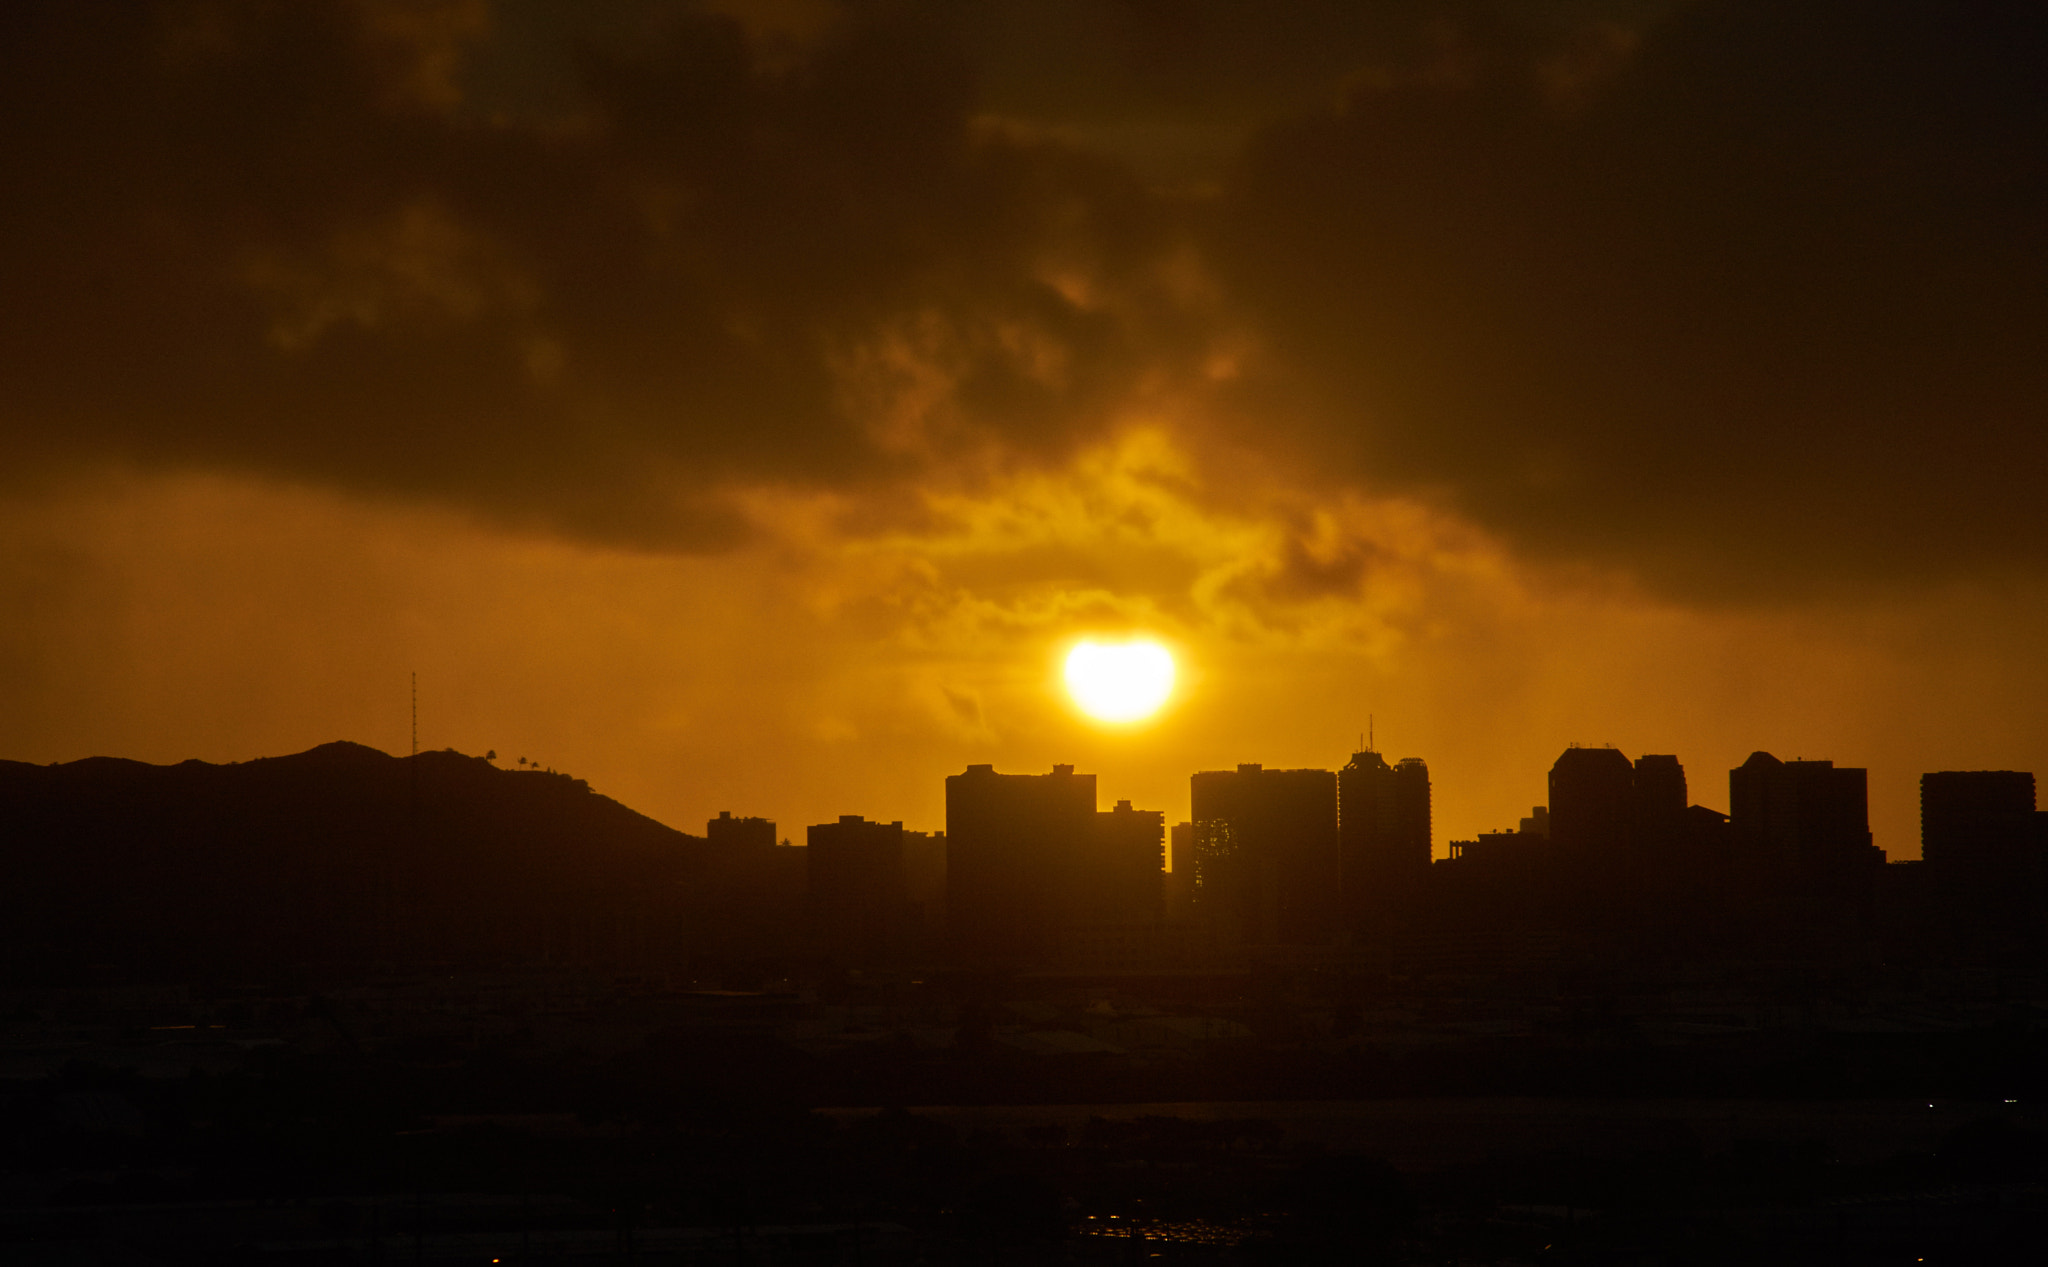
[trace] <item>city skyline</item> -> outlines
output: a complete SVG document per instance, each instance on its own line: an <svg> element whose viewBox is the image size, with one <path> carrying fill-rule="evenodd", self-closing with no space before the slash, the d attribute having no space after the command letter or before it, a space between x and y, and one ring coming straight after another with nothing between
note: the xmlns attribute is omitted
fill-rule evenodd
<svg viewBox="0 0 2048 1267"><path fill-rule="evenodd" d="M1632 804L1662 805L1644 820L1672 824L1688 808L1710 810L1717 818L1775 822L1779 810L1765 808L1784 798L1768 780L1789 779L1800 786L1827 779L1817 801L1812 790L1802 795L1813 804L1856 807L1850 844L1877 849L1887 862L1920 862L1927 833L1930 794L1941 804L1970 805L1975 797L2011 809L2022 795L2031 806L2035 775L2010 767L1920 772L1913 780L1914 808L1909 849L1887 847L1871 828L1868 770L1823 758L1796 756L1784 760L1761 748L1726 770L1726 778L1692 779L1678 754L1645 753L1632 760L1618 746L1569 743L1543 776L1546 799L1486 821L1497 824L1462 837L1432 829L1437 802L1426 759L1412 756L1392 760L1373 746L1353 751L1343 767L1279 767L1256 762L1184 773L1181 781L1191 789L1184 812L1135 802L1132 797L1100 792L1101 776L1094 771L1076 775L1076 763L1052 763L1052 775L1075 777L1076 806L1088 801L1103 819L1133 812L1161 818L1161 868L1173 871L1176 848L1185 862L1200 842L1192 835L1182 844L1165 844L1197 825L1203 782L1270 774L1316 777L1319 798L1326 791L1332 818L1331 859L1342 858L1345 870L1373 876L1372 884L1398 890L1409 883L1400 861L1427 839L1431 845L1428 861L1439 863L1459 857L1459 848L1522 833L1550 837L1553 805L1573 787L1593 787L1596 800L1616 796ZM903 840L945 840L948 809L929 827L886 817L888 807L863 806L858 812L844 810L815 823L754 812L763 807L745 806L708 815L700 838L718 856L808 843L827 833L894 832ZM494 751L479 756L450 747L419 752L477 762L512 773L544 774L603 792L569 771L522 757L507 760ZM967 765L967 776L990 775L1030 782L1045 771L998 771L992 762ZM1614 827L1582 827L1568 808L1565 837L1607 840ZM1610 755L1621 765L1619 792L1603 791L1598 769ZM1999 816L1986 819L1964 818L1963 840L1985 830L2000 839ZM315 750L350 749L390 756L371 746L337 740ZM1786 820L1765 833L1793 839L1804 829ZM689 836L693 820L671 821L647 815L666 828ZM1375 769L1388 780L1386 791L1368 791L1362 786ZM1561 792L1559 771L1568 768L1583 772ZM150 765L135 758L98 754L119 764ZM1361 813L1346 819L1342 806L1355 800ZM207 764L195 757L159 766ZM1632 821L1646 812L1639 808L1627 811ZM948 787L959 775L948 773L941 781ZM1803 796L1796 790L1788 793L1796 806ZM1354 777L1365 795L1353 795ZM1714 809L1715 801L1729 804L1729 810ZM52 769L78 763L52 762Z"/></svg>
<svg viewBox="0 0 2048 1267"><path fill-rule="evenodd" d="M874 824L894 823L909 832L927 834L945 831L944 793L924 798L938 803L937 815L925 820L904 814L899 806L878 796L853 796L858 805L841 805L811 820L800 814L778 814L773 806L722 798L714 792L691 791L690 804L717 805L717 810L677 817L649 811L650 818L687 833L695 822L709 822L708 839L716 843L722 828L734 833L758 826L763 833L773 828L780 843L802 843L794 835L809 827L872 816ZM1925 770L1896 779L1904 786L1884 789L1878 779L1868 779L1861 792L1869 809L1870 839L1893 862L1920 860L1924 777L1937 771ZM1550 792L1546 774L1523 771L1519 778L1538 799L1492 812L1474 812L1465 806L1450 819L1457 824L1476 824L1463 831L1442 825L1444 779L1432 781L1424 771L1425 819L1433 824L1429 834L1431 861L1441 861L1454 856L1453 843L1466 843L1485 835L1514 832L1533 807L1548 810ZM1212 762L1179 775L1179 794L1150 799L1139 793L1099 797L1164 814L1169 825L1190 823L1195 815L1187 778L1201 769L1259 768L1313 770L1341 778L1344 771L1339 764L1290 766L1274 762ZM1734 810L1729 785L1723 778L1693 783L1681 780L1688 802L1727 814ZM601 786L583 770L573 771L536 758L501 756L492 748L489 759L509 771L521 768L574 775L610 794L619 789ZM1396 765L1428 766L1428 757L1396 756L1378 747L1347 751L1347 758L1383 757L1390 773ZM1954 768L1942 773L1997 773L2015 770L2022 762L1993 762L1979 766ZM1627 755L1620 745L1567 742L1563 750L1615 751ZM1753 757L1772 757L1769 749L1751 748L1742 761L1731 762L1725 769L1734 774ZM1844 764L1832 758L1813 758L1802 754L1783 759L1796 764ZM1091 776L1124 793L1132 786L1096 770ZM101 752L90 756L146 761L131 754ZM1054 769L1076 769L1086 762L1039 763ZM213 763L223 764L278 755L274 753L260 753ZM1654 759L1678 760L1695 769L1684 753L1661 757L1646 753ZM458 747L423 745L421 751L463 752ZM185 760L208 760L189 755L152 763L169 766ZM826 804L820 797L793 798L785 794L783 800L802 799L814 804ZM620 795L619 800L646 811L647 806ZM968 768L993 768L1000 763L969 763ZM1889 811L1881 820L1878 805L1887 804ZM1158 779L1142 781L1146 786L1158 786ZM1453 804L1457 804L1457 789L1450 789ZM926 780L936 785L943 775ZM1700 761L1698 769L1712 768ZM65 764L57 761L30 764Z"/></svg>
<svg viewBox="0 0 2048 1267"><path fill-rule="evenodd" d="M1505 807L1497 813L1459 813L1455 822L1482 822L1487 825L1462 833L1425 827L1432 862L1453 857L1452 843L1467 843L1481 835L1515 832L1519 822L1526 831L1527 816L1532 808L1545 811L1549 809L1547 774L1528 775L1527 780L1535 794L1546 797L1517 807ZM1960 771L1923 771L1903 777L1909 785L1886 800L1911 802L1909 814L1894 808L1889 816L1895 834L1903 822L1906 833L1894 835L1888 846L1874 827L1870 831L1872 842L1884 850L1889 861L1920 861L1923 799L1922 781L1933 773L1956 773ZM1710 779L1696 785L1680 776L1680 787L1687 799L1682 804L1703 806L1723 814L1733 813L1733 799L1727 779ZM1145 801L1140 807L1164 813L1169 824L1188 825L1194 818L1192 794L1182 794L1177 807ZM1316 770L1342 779L1346 766L1290 766L1269 762L1214 762L1213 769L1258 768ZM1427 758L1419 756L1394 756L1378 748L1367 747L1346 753L1352 759L1371 756L1383 758L1390 774L1397 765L1427 766ZM1426 825L1438 816L1440 784L1430 781L1426 768L1423 772L1424 801L1423 820ZM897 825L927 832L944 830L944 807L936 820L921 824L898 816ZM1726 767L1727 774L1737 773L1752 759L1760 756L1777 760L1767 748L1752 748L1745 758ZM1783 759L1791 763L1821 766L1843 764L1833 759L1799 755ZM1622 751L1619 745L1569 742L1564 750ZM896 813L893 805L862 809L856 816ZM1961 773L2005 773L2013 767L2011 763ZM1684 762L1685 754L1643 754L1654 759ZM1143 798L1102 794L1098 799L1135 803ZM745 816L777 823L793 821L748 811ZM1049 762L1051 769L1078 769L1083 762ZM1860 789L1866 805L1874 804L1868 781ZM738 816L736 811L722 808L716 817ZM1095 770L1094 777L1108 784L1112 777ZM972 763L968 768L995 768L995 763ZM1201 773L1198 768L1180 776L1184 788L1190 775ZM1870 822L1877 822L1876 810L1870 811ZM1857 775L1867 774L1865 767L1856 767ZM1017 769L1010 773L1032 773L1036 771ZM1125 791L1122 784L1109 784Z"/></svg>
<svg viewBox="0 0 2048 1267"><path fill-rule="evenodd" d="M1003 773L984 763L945 777L946 827L930 834L851 812L801 828L722 810L698 837L656 822L561 770L434 749L397 757L342 741L244 764L157 766L106 758L49 766L0 761L17 975L85 972L100 954L137 973L217 970L248 957L365 966L436 958L503 965L610 960L652 967L783 964L783 970L1237 972L1265 963L1430 981L1438 972L1504 974L1542 990L1555 972L1741 972L1800 963L1842 972L1898 972L1959 957L2022 964L2039 951L2048 827L2031 771L1934 771L1919 779L1926 861L1890 859L1871 841L1864 769L1759 751L1726 773L1732 814L1697 805L1690 790L1719 781L1669 755L1569 746L1550 764L1547 797L1512 831L1482 833L1430 864L1422 850L1433 801L1426 762L1357 751L1340 771L1239 766L1188 774L1194 817L1183 824L1123 797L1104 810L1097 775L1060 764L1042 773Z"/></svg>

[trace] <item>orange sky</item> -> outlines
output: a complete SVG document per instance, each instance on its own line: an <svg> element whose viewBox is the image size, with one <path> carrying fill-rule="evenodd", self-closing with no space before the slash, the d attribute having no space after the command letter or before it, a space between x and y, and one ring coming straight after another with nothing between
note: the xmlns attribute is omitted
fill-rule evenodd
<svg viewBox="0 0 2048 1267"><path fill-rule="evenodd" d="M1544 771L1567 741L1679 753L1696 802L1726 809L1726 771L1754 748L1869 766L1876 839L1895 858L1917 855L1917 776L1923 769L2045 764L2040 659L1991 631L2042 628L2040 596L1961 589L1887 602L1742 613L1686 609L1583 574L1569 579L1510 564L1481 537L1399 504L1324 507L1326 534L1374 545L1376 577L1357 595L1246 599L1273 570L1274 525L1202 515L1133 477L1158 442L1134 441L1131 452L948 509L950 529L934 536L821 537L807 525L817 507L778 507L785 530L746 549L693 558L596 548L492 529L451 514L223 477L127 478L11 504L5 522L16 616L10 623L9 755L42 762L112 752L154 761L251 759L346 736L398 753L408 745L408 673L421 673L421 745L541 761L686 831L722 809L776 818L786 836L846 812L942 828L942 777L976 761L1028 772L1066 761L1099 774L1101 795L1186 816L1188 773L1245 762L1335 767L1371 712L1384 751L1428 759L1435 783L1436 843L1507 825L1544 797ZM1110 728L1080 718L1058 688L1058 654L1078 633L1129 628L1157 633L1181 655L1182 691L1153 722Z"/></svg>
<svg viewBox="0 0 2048 1267"><path fill-rule="evenodd" d="M1189 772L1239 763L1337 767L1372 714L1384 752L1430 762L1438 843L1515 822L1569 741L1679 755L1697 802L1725 809L1726 771L1755 749L1869 767L1876 842L1897 859L1917 855L1916 776L1936 768L2048 768L2048 426L2048 190L2039 19L1915 5L1615 1L1514 6L1410 0L1379 6L734 3L322 0L284 7L220 0L103 10L32 0L0 14L0 150L13 156L0 271L0 758L244 759L345 738L404 751L410 672L420 673L422 745L537 759L684 830L723 809L776 818L787 836L846 812L942 827L942 778L970 763L1093 770L1103 795L1185 817ZM1058 689L1059 656L1079 635L1151 633L1181 656L1182 690L1155 721L1111 729L1080 718Z"/></svg>

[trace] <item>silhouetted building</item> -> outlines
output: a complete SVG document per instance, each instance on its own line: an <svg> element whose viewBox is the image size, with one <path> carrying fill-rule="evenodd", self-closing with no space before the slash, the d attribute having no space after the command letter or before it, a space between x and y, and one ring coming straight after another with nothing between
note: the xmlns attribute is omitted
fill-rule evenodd
<svg viewBox="0 0 2048 1267"><path fill-rule="evenodd" d="M1688 787L1683 767L1674 754L1646 754L1633 762L1614 747L1588 748L1572 746L1559 757L1549 776L1550 802L1524 821L1526 831L1538 827L1556 844L1565 863L1585 871L1642 876L1662 868L1682 865L1677 856L1688 833Z"/></svg>
<svg viewBox="0 0 2048 1267"><path fill-rule="evenodd" d="M1258 764L1242 764L1234 771L1197 772L1191 779L1197 906L1230 937L1249 943L1312 943L1327 937L1337 920L1340 877L1336 774L1325 770L1266 770Z"/></svg>
<svg viewBox="0 0 2048 1267"><path fill-rule="evenodd" d="M805 846L778 846L776 823L761 817L739 817L725 810L706 824L706 870L701 883L701 907L692 918L721 956L736 962L772 960L791 953L801 943L806 919L808 872Z"/></svg>
<svg viewBox="0 0 2048 1267"><path fill-rule="evenodd" d="M1727 908L1726 836L1719 813L1689 804L1688 782L1681 762L1672 754L1646 754L1633 761L1617 749L1569 747L1550 771L1548 807L1537 807L1525 824L1547 828L1556 874L1558 927L1576 956L1597 961L1684 962L1712 949Z"/></svg>
<svg viewBox="0 0 2048 1267"><path fill-rule="evenodd" d="M1550 823L1548 806L1538 805L1532 808L1532 814L1519 820L1518 830L1521 834L1542 836L1547 839L1550 834Z"/></svg>
<svg viewBox="0 0 2048 1267"><path fill-rule="evenodd" d="M1195 827L1191 821L1172 825L1169 835L1168 871L1164 881L1165 913L1169 920L1186 920L1194 915L1196 865L1195 858Z"/></svg>
<svg viewBox="0 0 2048 1267"><path fill-rule="evenodd" d="M1770 864L1809 867L1869 863L1873 843L1868 822L1866 769L1835 766L1832 761L1782 761L1760 750L1730 773L1730 825L1744 846Z"/></svg>
<svg viewBox="0 0 2048 1267"><path fill-rule="evenodd" d="M1835 766L1831 761L1783 761L1759 751L1729 773L1730 814L1725 833L1731 848L1732 907L1751 923L1765 953L1829 959L1858 958L1870 935L1883 853L1873 845L1868 821L1866 769Z"/></svg>
<svg viewBox="0 0 2048 1267"><path fill-rule="evenodd" d="M1071 765L1059 765L1045 775L1002 775L988 765L971 765L963 774L947 776L947 916L950 939L957 953L975 959L1026 959L1041 956L1052 947L1059 923L1070 916L1071 887L1083 853L1094 832L1097 781L1093 775L1076 775Z"/></svg>
<svg viewBox="0 0 2048 1267"><path fill-rule="evenodd" d="M1634 762L1632 789L1634 823L1639 839L1648 840L1669 839L1682 829L1688 803L1688 790L1683 768L1675 755L1645 754Z"/></svg>
<svg viewBox="0 0 2048 1267"><path fill-rule="evenodd" d="M928 950L944 928L947 866L947 840L945 832L918 832L906 830L903 835L906 896L912 912L918 946Z"/></svg>
<svg viewBox="0 0 2048 1267"><path fill-rule="evenodd" d="M734 852L774 848L777 843L774 821L756 817L735 818L729 811L721 811L718 817L707 822L706 841L713 850Z"/></svg>
<svg viewBox="0 0 2048 1267"><path fill-rule="evenodd" d="M1705 846L1709 852L1725 852L1725 837L1730 820L1730 816L1700 805L1691 805L1685 810L1686 836L1697 846Z"/></svg>
<svg viewBox="0 0 2048 1267"><path fill-rule="evenodd" d="M947 919L956 951L974 959L1134 962L1156 951L1164 912L1165 815L1120 801L1110 812L1095 812L1096 779L1091 775L1075 775L1071 766L1057 766L1047 776L1000 775L984 764L947 779Z"/></svg>
<svg viewBox="0 0 2048 1267"><path fill-rule="evenodd" d="M1572 745L1563 752L1552 767L1548 778L1550 837L1565 865L1583 869L1617 865L1626 853L1636 824L1634 764L1621 752L1611 747L1587 748Z"/></svg>
<svg viewBox="0 0 2048 1267"><path fill-rule="evenodd" d="M1193 822L1184 822L1172 826L1169 837L1170 845L1167 864L1169 872L1183 874L1192 878L1195 865L1194 851L1195 843L1195 831Z"/></svg>
<svg viewBox="0 0 2048 1267"><path fill-rule="evenodd" d="M1392 915L1413 898L1416 890L1427 878L1432 852L1430 787L1427 765L1419 758L1406 758L1391 767L1377 751L1357 751L1337 775L1341 905L1345 920L1353 929Z"/></svg>
<svg viewBox="0 0 2048 1267"><path fill-rule="evenodd" d="M756 962L777 959L794 951L804 940L809 882L806 846L778 844L775 822L760 817L735 817L728 811L707 822L704 874L700 892L701 908L691 916L709 943L718 947L718 956L737 962Z"/></svg>
<svg viewBox="0 0 2048 1267"><path fill-rule="evenodd" d="M1508 874L1534 873L1548 862L1549 842L1547 837L1533 833L1516 831L1479 833L1473 841L1448 841L1448 863L1455 864L1449 871L1478 870Z"/></svg>
<svg viewBox="0 0 2048 1267"><path fill-rule="evenodd" d="M1428 769L1422 758L1406 756L1396 764L1395 836L1409 856L1421 861L1429 860L1433 840L1431 832L1431 793Z"/></svg>
<svg viewBox="0 0 2048 1267"><path fill-rule="evenodd" d="M2035 778L2032 773L2009 771L1949 771L1923 774L1920 787L1922 859L1935 868L1964 868L1987 867L2003 871L2031 853L2038 843Z"/></svg>
<svg viewBox="0 0 2048 1267"><path fill-rule="evenodd" d="M902 822L872 823L857 815L842 815L836 823L808 826L808 904L813 938L830 954L859 962L878 962L901 950L909 935L909 909Z"/></svg>
<svg viewBox="0 0 2048 1267"><path fill-rule="evenodd" d="M1159 920L1164 914L1165 816L1163 812L1135 810L1129 800L1119 800L1113 810L1095 814L1092 837L1083 853L1076 914L1081 918L1126 921Z"/></svg>
<svg viewBox="0 0 2048 1267"><path fill-rule="evenodd" d="M1473 840L1448 842L1448 858L1433 863L1420 917L1396 924L1391 941L1395 968L1412 973L1471 972L1518 974L1555 968L1561 942L1555 904L1557 878L1554 847L1544 835L1518 831L1481 833Z"/></svg>
<svg viewBox="0 0 2048 1267"><path fill-rule="evenodd" d="M2035 776L2025 771L1952 771L1923 774L1921 781L1921 849L1933 896L1944 908L1941 918L1963 928L1978 923L1980 932L2010 935L2039 920L2044 908L2044 883L2048 883L2048 816L2035 811Z"/></svg>
<svg viewBox="0 0 2048 1267"><path fill-rule="evenodd" d="M1065 913L1057 928L1058 960L1069 965L1108 970L1174 966L1186 960L1185 928L1166 929L1165 813L1136 809L1125 799L1109 811L1097 813L1066 890Z"/></svg>

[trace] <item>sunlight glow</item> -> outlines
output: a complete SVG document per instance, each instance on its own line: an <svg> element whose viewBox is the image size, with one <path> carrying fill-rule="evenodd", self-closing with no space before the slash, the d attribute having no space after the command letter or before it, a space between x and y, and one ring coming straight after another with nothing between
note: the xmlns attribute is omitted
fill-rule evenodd
<svg viewBox="0 0 2048 1267"><path fill-rule="evenodd" d="M1064 675L1068 690L1079 707L1094 719L1107 722L1137 721L1154 713L1170 695L1175 679L1175 666L1171 653L1158 642L1143 638L1111 643L1083 638L1066 657Z"/></svg>

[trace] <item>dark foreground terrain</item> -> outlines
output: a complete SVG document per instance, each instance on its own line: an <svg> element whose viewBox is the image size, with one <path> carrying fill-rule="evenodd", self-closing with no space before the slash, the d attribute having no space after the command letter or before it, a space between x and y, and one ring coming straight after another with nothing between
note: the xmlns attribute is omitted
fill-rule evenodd
<svg viewBox="0 0 2048 1267"><path fill-rule="evenodd" d="M1942 982L1934 995L1833 988L1826 1002L1704 986L1581 993L1437 980L1425 991L1267 975L1148 981L1074 978L727 982L558 971L394 975L377 981L71 988L10 995L0 1071L0 1259L12 1263L642 1262L647 1263L1863 1263L2024 1262L2048 1260L2048 1036L2024 982Z"/></svg>

